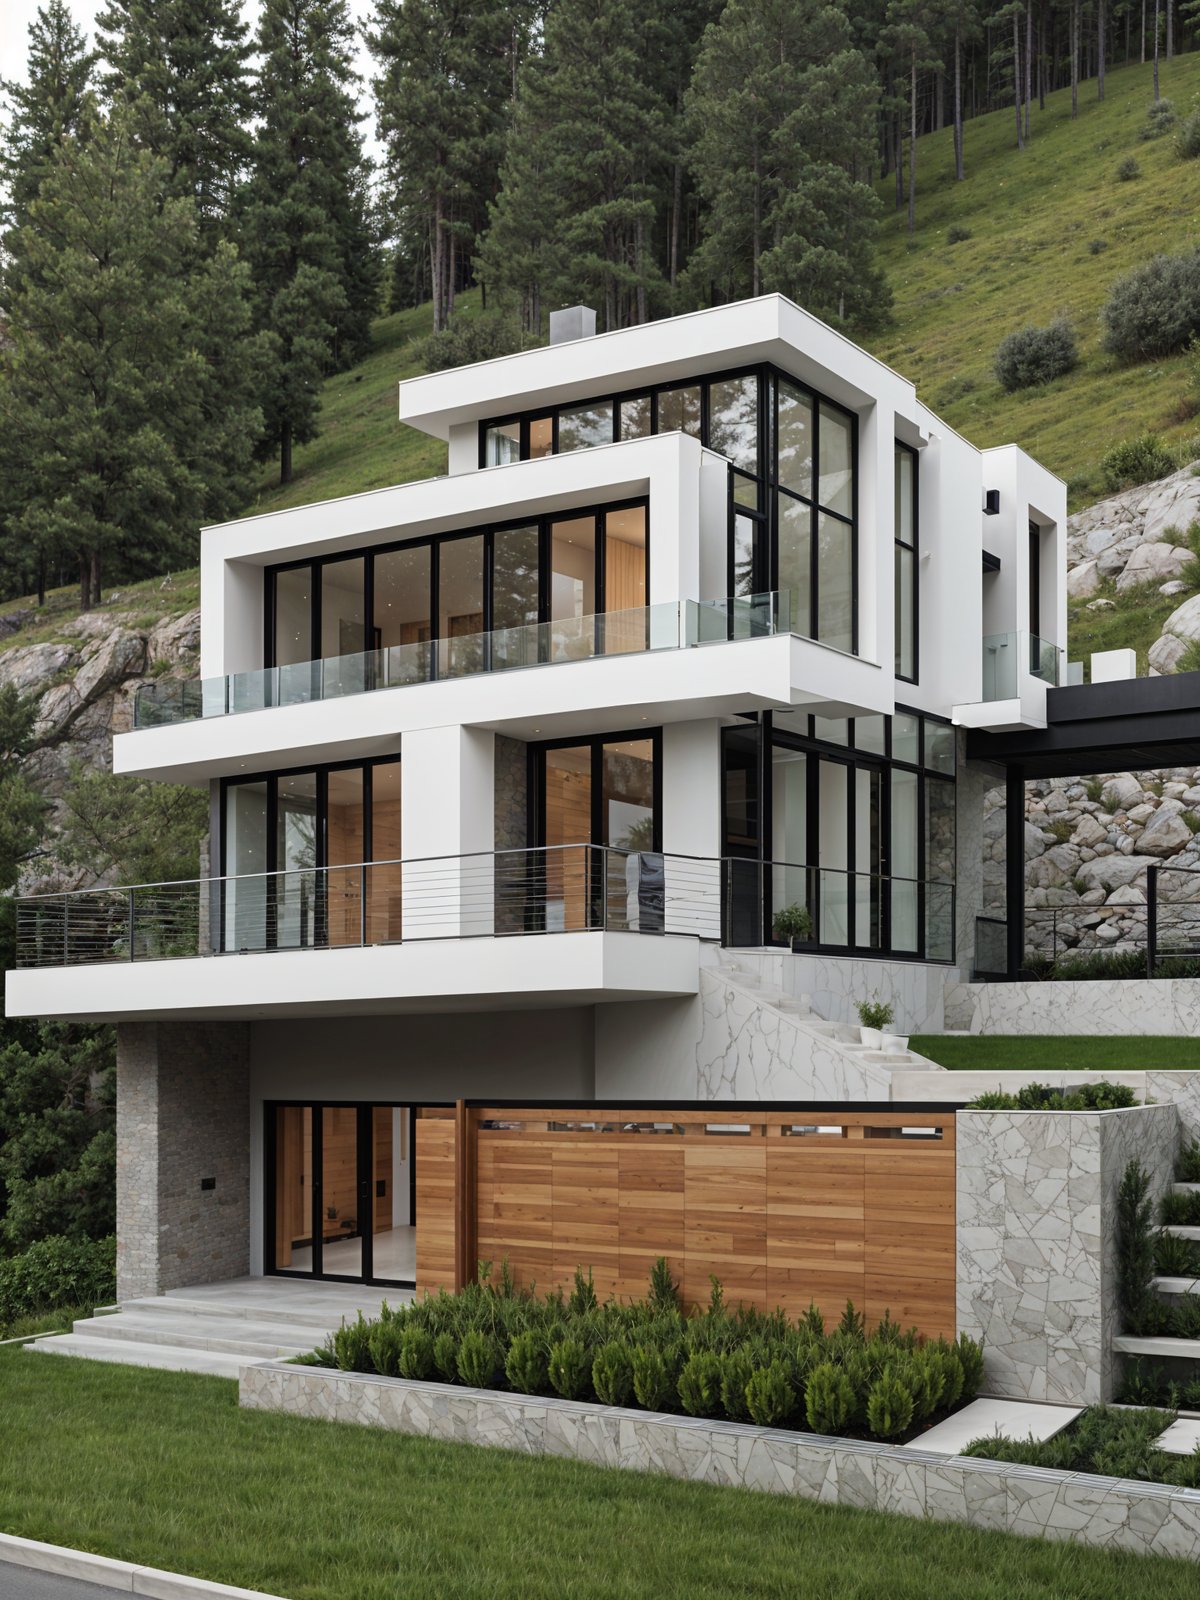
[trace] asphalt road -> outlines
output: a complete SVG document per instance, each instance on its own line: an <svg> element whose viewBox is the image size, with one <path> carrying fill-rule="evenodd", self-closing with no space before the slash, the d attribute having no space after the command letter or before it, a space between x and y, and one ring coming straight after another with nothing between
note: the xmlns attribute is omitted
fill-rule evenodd
<svg viewBox="0 0 1200 1600"><path fill-rule="evenodd" d="M112 1588L57 1575L0 1560L0 1600L112 1600L117 1591Z"/></svg>

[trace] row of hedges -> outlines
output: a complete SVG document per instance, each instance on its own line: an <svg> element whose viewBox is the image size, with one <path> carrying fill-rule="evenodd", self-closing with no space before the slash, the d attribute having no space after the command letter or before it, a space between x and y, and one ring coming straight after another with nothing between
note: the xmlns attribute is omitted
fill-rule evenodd
<svg viewBox="0 0 1200 1600"><path fill-rule="evenodd" d="M1137 1101L1131 1087L1106 1080L1080 1084L1069 1090L1038 1083L1025 1085L1014 1093L987 1091L969 1103L966 1109L983 1110L1066 1111L1119 1109L1133 1106Z"/></svg>
<svg viewBox="0 0 1200 1600"><path fill-rule="evenodd" d="M63 1307L88 1306L111 1302L115 1297L115 1238L111 1236L99 1241L52 1236L32 1244L20 1254L0 1261L0 1327L7 1329L18 1318L40 1315Z"/></svg>
<svg viewBox="0 0 1200 1600"><path fill-rule="evenodd" d="M383 1308L380 1318L346 1325L306 1361L347 1370L568 1398L836 1435L893 1439L908 1436L975 1397L982 1375L982 1348L970 1339L928 1341L885 1317L871 1332L851 1304L830 1332L813 1306L798 1322L782 1313L726 1307L716 1278L707 1310L684 1316L665 1259L652 1272L650 1295L642 1302L598 1301L589 1276L578 1270L570 1297L560 1289L544 1296L514 1288L505 1267L495 1287L485 1265L479 1281L454 1296L444 1292L400 1309Z"/></svg>

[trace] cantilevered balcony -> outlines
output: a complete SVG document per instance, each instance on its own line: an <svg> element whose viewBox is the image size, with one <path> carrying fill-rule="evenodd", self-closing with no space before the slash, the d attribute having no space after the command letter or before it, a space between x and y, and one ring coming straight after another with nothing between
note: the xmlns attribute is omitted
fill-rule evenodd
<svg viewBox="0 0 1200 1600"><path fill-rule="evenodd" d="M786 591L702 602L688 600L458 636L200 680L151 682L139 686L133 722L137 729L335 699L382 690L591 659L790 634L792 595Z"/></svg>

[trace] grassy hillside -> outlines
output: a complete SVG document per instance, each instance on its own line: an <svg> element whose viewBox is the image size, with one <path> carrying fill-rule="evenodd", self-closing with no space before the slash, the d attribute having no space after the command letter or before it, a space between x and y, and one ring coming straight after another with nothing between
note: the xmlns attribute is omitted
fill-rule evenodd
<svg viewBox="0 0 1200 1600"><path fill-rule="evenodd" d="M966 180L954 181L952 129L925 137L918 144L917 233L909 237L904 213L887 213L880 255L895 296L895 324L872 342L876 354L917 383L922 399L978 446L1016 441L1069 481L1073 506L1089 503L1102 493L1096 464L1113 441L1150 429L1180 443L1200 426L1180 410L1188 384L1186 357L1122 369L1101 350L1100 312L1114 279L1158 251L1178 249L1196 240L1200 205L1200 161L1179 160L1172 139L1139 140L1152 96L1152 67L1133 66L1109 72L1104 103L1095 100L1095 83L1081 84L1079 119L1071 122L1069 89L1049 96L1045 112L1034 111L1031 143L1023 152L1015 148L1015 118L1011 108L966 124ZM1074 373L1040 390L1006 396L991 373L996 345L1007 332L1031 322L1043 324L1065 313L1076 328L1083 362ZM1184 114L1200 92L1200 53L1161 64L1161 91ZM1115 177L1118 164L1132 154L1141 176L1123 183ZM951 245L946 236L952 224L970 230L970 239ZM895 183L880 185L890 208Z"/></svg>

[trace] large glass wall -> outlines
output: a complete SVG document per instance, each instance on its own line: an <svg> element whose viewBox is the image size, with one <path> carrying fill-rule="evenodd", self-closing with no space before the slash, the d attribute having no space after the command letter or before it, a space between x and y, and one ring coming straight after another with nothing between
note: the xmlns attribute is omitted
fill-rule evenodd
<svg viewBox="0 0 1200 1600"><path fill-rule="evenodd" d="M783 911L782 928L808 925L808 937L817 948L885 953L941 961L953 960L955 855L954 730L950 725L906 711L889 718L828 719L795 712L773 714L724 731L723 761L727 936L735 943L751 944L785 936L774 928Z"/></svg>
<svg viewBox="0 0 1200 1600"><path fill-rule="evenodd" d="M857 650L857 420L854 414L771 367L760 368L563 407L545 417L511 418L480 424L480 462L485 466L507 459L514 439L524 459L669 431L687 432L728 458L730 477L728 593L742 598L778 589L789 596L791 630L848 651Z"/></svg>
<svg viewBox="0 0 1200 1600"><path fill-rule="evenodd" d="M918 580L917 557L918 507L918 457L915 450L898 442L895 446L895 543L894 547L895 675L908 681L918 682Z"/></svg>
<svg viewBox="0 0 1200 1600"><path fill-rule="evenodd" d="M223 920L225 948L242 950L385 942L401 937L400 759L384 758L375 762L259 776L225 783L222 790Z"/></svg>
<svg viewBox="0 0 1200 1600"><path fill-rule="evenodd" d="M313 697L313 662L338 675L343 693L362 690L377 667L363 653L389 650L386 682L392 684L467 674L561 657L646 648L646 617L617 619L605 630L591 620L607 613L641 612L648 602L649 514L645 500L368 550L355 556L268 569L268 667L282 667L280 697L285 702ZM541 635L527 631L548 621L564 624Z"/></svg>

